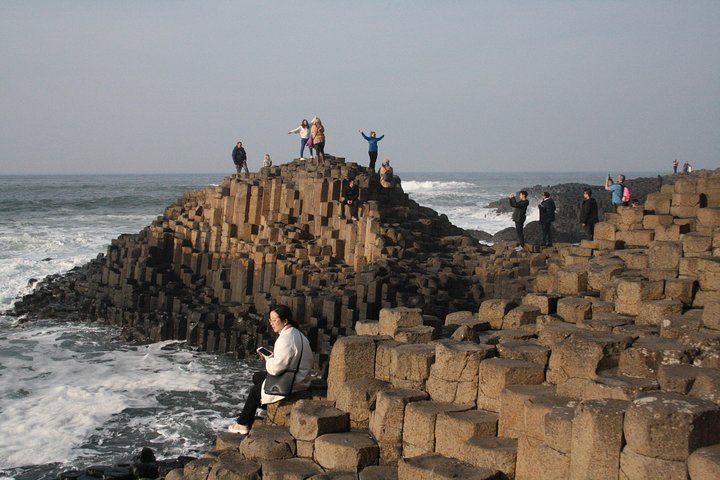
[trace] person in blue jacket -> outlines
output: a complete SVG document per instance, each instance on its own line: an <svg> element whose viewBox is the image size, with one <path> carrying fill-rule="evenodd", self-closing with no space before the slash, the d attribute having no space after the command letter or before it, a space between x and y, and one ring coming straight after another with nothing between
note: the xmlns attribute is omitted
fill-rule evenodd
<svg viewBox="0 0 720 480"><path fill-rule="evenodd" d="M611 202L615 208L616 207L623 205L623 200L624 186L625 176L621 174L618 177L617 182L614 182L611 176L609 174L606 178L605 185L605 190L610 191L612 195Z"/></svg>
<svg viewBox="0 0 720 480"><path fill-rule="evenodd" d="M376 161L378 156L378 147L377 143L384 138L384 135L377 137L375 131L370 131L370 137L366 136L360 129L359 131L364 138L368 143L368 152L370 160L369 168L374 172L375 166Z"/></svg>

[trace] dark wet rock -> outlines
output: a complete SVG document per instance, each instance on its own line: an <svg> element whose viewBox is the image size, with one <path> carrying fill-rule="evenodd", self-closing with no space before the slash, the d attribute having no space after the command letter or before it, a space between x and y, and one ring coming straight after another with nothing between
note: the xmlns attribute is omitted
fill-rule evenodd
<svg viewBox="0 0 720 480"><path fill-rule="evenodd" d="M466 230L472 237L479 241L486 242L488 242L492 241L493 235L487 232L480 230L473 230L469 229L467 230Z"/></svg>
<svg viewBox="0 0 720 480"><path fill-rule="evenodd" d="M103 480L134 480L134 476L131 468L124 466L118 466L107 469L103 472Z"/></svg>
<svg viewBox="0 0 720 480"><path fill-rule="evenodd" d="M91 477L95 477L102 478L105 471L112 467L112 465L91 465L85 469L85 473Z"/></svg>
<svg viewBox="0 0 720 480"><path fill-rule="evenodd" d="M61 480L77 480L87 476L84 470L71 470L62 472L57 476ZM90 478L96 478L95 476Z"/></svg>

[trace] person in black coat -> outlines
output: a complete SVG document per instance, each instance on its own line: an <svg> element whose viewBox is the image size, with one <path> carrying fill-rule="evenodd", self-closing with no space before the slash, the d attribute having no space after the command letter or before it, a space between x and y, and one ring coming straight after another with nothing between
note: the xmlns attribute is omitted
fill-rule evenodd
<svg viewBox="0 0 720 480"><path fill-rule="evenodd" d="M241 173L241 169L245 169L245 173L249 173L247 165L247 158L246 153L242 145L242 142L237 142L237 143L232 152L232 158L234 163L236 167L237 173Z"/></svg>
<svg viewBox="0 0 720 480"><path fill-rule="evenodd" d="M354 179L350 179L348 183L343 190L343 199L341 203L340 218L345 219L345 206L346 204L349 208L352 220L358 220L359 198L359 188Z"/></svg>
<svg viewBox="0 0 720 480"><path fill-rule="evenodd" d="M555 219L555 214L556 206L554 201L550 196L550 192L543 192L543 199L539 205L539 221L542 231L542 244L545 246L552 246L553 242L552 237L552 223Z"/></svg>
<svg viewBox="0 0 720 480"><path fill-rule="evenodd" d="M590 237L591 241L594 237L594 225L599 221L598 210L598 206L596 200L592 196L592 190L588 188L584 190L583 195L584 199L581 206L579 220L582 225Z"/></svg>
<svg viewBox="0 0 720 480"><path fill-rule="evenodd" d="M526 212L529 202L527 199L527 192L523 190L519 192L519 200L516 200L514 193L509 196L510 204L514 208L512 219L514 221L518 240L521 246L517 248L521 250L524 246L524 233L523 229L526 218Z"/></svg>

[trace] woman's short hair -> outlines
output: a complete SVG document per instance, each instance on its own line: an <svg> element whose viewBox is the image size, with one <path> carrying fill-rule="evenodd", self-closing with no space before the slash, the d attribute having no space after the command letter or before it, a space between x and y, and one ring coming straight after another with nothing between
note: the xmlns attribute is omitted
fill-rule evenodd
<svg viewBox="0 0 720 480"><path fill-rule="evenodd" d="M274 311L282 321L286 321L294 327L298 327L297 322L293 320L293 315L292 311L288 306L284 305L277 305L270 309L273 313Z"/></svg>

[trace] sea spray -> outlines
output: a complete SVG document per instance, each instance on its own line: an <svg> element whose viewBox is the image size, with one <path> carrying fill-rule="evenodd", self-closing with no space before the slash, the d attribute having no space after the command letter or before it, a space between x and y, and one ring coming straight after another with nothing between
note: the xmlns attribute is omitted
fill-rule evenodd
<svg viewBox="0 0 720 480"><path fill-rule="evenodd" d="M149 345L130 346L111 339L118 333L114 328L94 325L62 325L41 322L30 326L0 330L0 422L3 426L3 434L0 438L0 473L10 473L28 465L47 465L49 470L74 463L113 462L127 457L129 448L139 445L150 445L161 455L169 457L207 448L217 433L223 430L238 412L253 373L257 368L227 357L212 355L171 347L174 342L162 342Z"/></svg>

